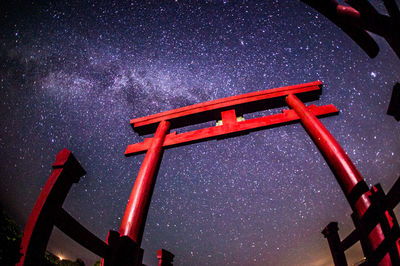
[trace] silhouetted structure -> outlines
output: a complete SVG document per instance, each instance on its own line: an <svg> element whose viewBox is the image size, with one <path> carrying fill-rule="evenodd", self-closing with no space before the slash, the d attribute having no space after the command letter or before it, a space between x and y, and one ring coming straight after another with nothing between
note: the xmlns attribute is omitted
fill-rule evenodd
<svg viewBox="0 0 400 266"><path fill-rule="evenodd" d="M336 222L331 222L326 226L322 232L323 235L327 238L328 242L332 255L333 260L335 265L347 265L347 263L345 255L343 249L339 248L341 243L340 238L338 234L338 223Z"/></svg>
<svg viewBox="0 0 400 266"><path fill-rule="evenodd" d="M400 13L395 0L383 0L384 4L388 12L389 16L381 14L366 0L345 0L350 6L339 5L335 0L300 0L303 2L311 6L338 26L348 35L372 58L378 54L379 48L377 44L367 31L382 36L388 43L400 59Z"/></svg>
<svg viewBox="0 0 400 266"><path fill-rule="evenodd" d="M381 264L384 265L400 265L400 232L399 225L395 216L393 210L400 201L400 176L386 196L379 184L374 186L366 193L370 200L371 205L365 213L363 217L359 218L354 212L351 216L356 229L341 241L338 232L338 222L332 222L327 225L321 233L327 238L335 266L347 265L346 257L344 252L352 246L358 241L360 241L363 252L366 258L365 263L368 265L378 265L386 257L391 264ZM368 243L368 237L379 223L385 238L375 249L371 249L371 247Z"/></svg>
<svg viewBox="0 0 400 266"><path fill-rule="evenodd" d="M398 83L397 82L393 88L391 98L387 112L387 114L392 116L398 121L400 121L400 84Z"/></svg>

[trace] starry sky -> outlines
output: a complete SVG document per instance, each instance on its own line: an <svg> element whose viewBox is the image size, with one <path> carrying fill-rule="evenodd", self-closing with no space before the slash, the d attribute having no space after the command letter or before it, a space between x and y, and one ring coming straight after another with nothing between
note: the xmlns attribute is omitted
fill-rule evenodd
<svg viewBox="0 0 400 266"><path fill-rule="evenodd" d="M72 187L63 207L82 224L104 240L109 229L118 230L129 195L144 154L126 158L124 152L127 145L143 141L129 126L130 119L206 101L250 92L320 80L324 83L323 93L316 105L333 104L340 110L339 115L321 119L348 154L369 184L381 183L386 192L400 174L400 124L386 114L393 85L400 80L400 60L381 37L373 35L380 47L380 54L372 60L344 33L324 17L300 1L178 1L54 1L43 1L2 3L0 22L0 122L0 202L23 229L36 199L48 177L56 154L64 147L71 150L87 171L87 175ZM145 265L157 265L156 249L164 248L175 254L175 265L327 265L332 263L327 241L320 232L331 221L338 221L342 238L352 231L351 211L332 173L301 123L249 133L240 137L204 142L165 150L154 192L142 243ZM71 259L82 258L89 264L99 259L55 229L47 247L52 253ZM351 264L362 257L358 247L347 252ZM280 109L249 115L244 118L277 113ZM380 1L371 1L380 12L386 12ZM216 125L212 121L200 127Z"/></svg>

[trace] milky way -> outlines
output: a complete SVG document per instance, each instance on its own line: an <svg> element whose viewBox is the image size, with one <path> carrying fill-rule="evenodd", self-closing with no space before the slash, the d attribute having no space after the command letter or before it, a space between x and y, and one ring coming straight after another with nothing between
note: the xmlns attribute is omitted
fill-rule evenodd
<svg viewBox="0 0 400 266"><path fill-rule="evenodd" d="M1 65L0 136L0 200L6 210L23 228L36 199L48 177L57 152L66 147L72 151L87 171L87 175L73 187L63 207L80 222L104 240L109 229L118 230L129 195L144 155L124 157L125 146L144 140L129 127L130 119L201 102L249 92L319 80L324 84L322 97L315 105L334 104L340 111L339 115L321 119L348 154L369 184L381 182L386 192L400 173L400 125L386 113L393 85L400 80L400 61L382 38L375 36L381 49L377 58L371 59L347 36L323 16L299 1L209 1L199 4L168 1L148 3L117 1L108 4L91 2L34 4L18 2L2 8L0 61ZM342 237L352 230L351 211L334 177L316 147L299 123L260 131L238 137L168 149L164 154L147 221L142 246L145 250L144 264L156 265L156 249L164 248L175 254L175 265L330 265L331 259L328 244L320 232L329 221L338 221ZM72 260L80 256L89 264L98 258L74 243L55 229L47 249ZM362 255L356 250L350 252L349 263L357 261ZM383 13L382 4L371 1Z"/></svg>

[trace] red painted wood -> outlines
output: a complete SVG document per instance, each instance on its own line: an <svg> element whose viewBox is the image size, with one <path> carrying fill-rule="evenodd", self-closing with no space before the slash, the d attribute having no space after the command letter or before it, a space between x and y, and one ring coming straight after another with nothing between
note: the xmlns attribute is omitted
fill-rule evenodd
<svg viewBox="0 0 400 266"><path fill-rule="evenodd" d="M151 199L153 189L156 181L157 169L161 160L162 152L162 145L170 126L169 121L162 121L159 125L150 145L138 174L128 202L128 204L122 221L119 232L121 236L128 236L140 246L143 234L146 219Z"/></svg>
<svg viewBox="0 0 400 266"><path fill-rule="evenodd" d="M81 176L85 175L85 172L73 155L69 150L64 149L56 155L56 160L53 164L53 170L50 176L42 190L34 206L25 228L21 244L21 250L22 256L20 262L15 265L36 265L40 264L43 258L50 235L53 228L53 220L58 213L73 183L78 182Z"/></svg>
<svg viewBox="0 0 400 266"><path fill-rule="evenodd" d="M172 123L176 118L180 118L191 115L198 114L208 111L217 110L224 108L231 107L248 103L279 97L286 96L292 93L300 94L310 92L314 92L320 94L322 85L321 81L316 81L314 82L284 87L254 92L215 100L201 103L172 110L151 115L144 117L132 119L130 122L134 127L134 129L163 121L169 121Z"/></svg>
<svg viewBox="0 0 400 266"><path fill-rule="evenodd" d="M285 123L301 119L294 110L283 110L283 112L279 114L271 115L258 118L255 118L243 121L237 122L235 112L234 110L229 110L221 113L223 124L222 126L218 126L196 130L194 131L178 134L174 132L167 135L163 144L163 147L175 146L175 145L187 143L199 140L212 138L237 132L250 130L273 125ZM152 138L146 138L143 142L129 145L125 151L125 155L133 155L133 154L145 151L149 148L152 142ZM327 105L318 107L314 105L312 105L306 108L308 108L312 114L317 116L337 113L339 111L332 105Z"/></svg>
<svg viewBox="0 0 400 266"><path fill-rule="evenodd" d="M227 110L229 111L225 111L221 112L221 116L223 124L223 126L233 125L237 123L237 119L235 110Z"/></svg>
<svg viewBox="0 0 400 266"><path fill-rule="evenodd" d="M338 182L349 201L351 207L358 217L361 220L367 209L372 205L369 197L370 192L362 194L353 205L349 199L350 194L357 184L365 181L340 145L313 113L309 111L299 99L294 95L287 96L286 101L290 107L294 109L300 118L303 125L308 133L324 156L335 175ZM371 232L368 236L368 243L373 251L376 250L385 238L380 224L378 224ZM378 265L391 265L389 254L385 256Z"/></svg>

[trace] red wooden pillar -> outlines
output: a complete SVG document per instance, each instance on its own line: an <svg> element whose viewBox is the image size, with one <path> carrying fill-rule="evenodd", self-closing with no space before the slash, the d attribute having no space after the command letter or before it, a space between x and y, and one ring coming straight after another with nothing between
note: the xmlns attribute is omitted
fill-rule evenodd
<svg viewBox="0 0 400 266"><path fill-rule="evenodd" d="M122 236L128 236L140 246L142 238L147 215L151 200L151 198L155 183L158 169L161 160L162 152L162 147L166 135L169 130L170 122L166 121L161 121L159 124L154 136L151 144L145 156L144 160L140 169L130 196L124 216L120 227L119 234Z"/></svg>
<svg viewBox="0 0 400 266"><path fill-rule="evenodd" d="M350 159L339 144L319 120L305 106L295 95L291 94L286 97L287 103L297 114L300 118L302 123L306 130L317 146L325 158L331 168L347 199L352 209L361 221L365 213L372 203L368 195L368 186ZM367 238L367 243L372 251L375 251L385 238L380 223L372 229ZM377 265L392 265L389 254L387 253Z"/></svg>

